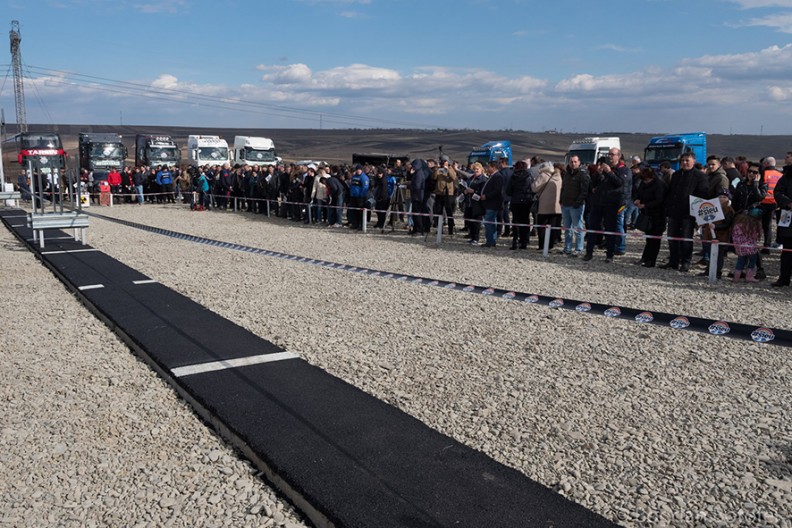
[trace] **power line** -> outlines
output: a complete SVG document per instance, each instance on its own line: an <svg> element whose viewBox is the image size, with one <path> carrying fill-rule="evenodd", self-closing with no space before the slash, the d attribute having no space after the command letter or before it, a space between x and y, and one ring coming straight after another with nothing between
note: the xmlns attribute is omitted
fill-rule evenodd
<svg viewBox="0 0 792 528"><path fill-rule="evenodd" d="M221 98L180 89L154 87L145 84L118 80L84 74L25 65L31 79L58 84L71 85L93 90L164 100L206 107L250 112L255 110L261 114L316 122L317 118L323 121L349 126L355 125L362 126L387 125L415 128L442 128L432 124L383 119L353 114L321 112L236 98ZM33 74L39 75L34 79Z"/></svg>

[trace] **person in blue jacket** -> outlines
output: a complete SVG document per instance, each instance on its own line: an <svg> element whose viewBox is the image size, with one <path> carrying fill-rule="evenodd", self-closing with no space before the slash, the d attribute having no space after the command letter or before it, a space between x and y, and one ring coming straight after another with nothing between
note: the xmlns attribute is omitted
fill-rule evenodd
<svg viewBox="0 0 792 528"><path fill-rule="evenodd" d="M350 204L348 210L349 223L351 229L361 230L364 220L362 210L366 205L370 186L369 176L364 172L362 165L358 164L354 166L354 171L350 180L349 185Z"/></svg>

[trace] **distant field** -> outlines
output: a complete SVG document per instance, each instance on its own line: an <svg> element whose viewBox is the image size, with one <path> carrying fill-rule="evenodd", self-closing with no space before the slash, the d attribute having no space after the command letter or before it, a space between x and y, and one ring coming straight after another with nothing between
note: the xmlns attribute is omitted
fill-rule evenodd
<svg viewBox="0 0 792 528"><path fill-rule="evenodd" d="M571 141L592 134L567 134L514 131L482 131L460 130L437 131L411 130L329 130L307 129L249 129L178 127L85 125L29 125L31 131L55 131L60 133L66 147L76 159L77 135L82 132L114 132L122 135L129 149L131 161L134 156L134 136L140 133L171 135L184 147L188 134L206 134L219 135L232 143L234 135L263 136L273 138L280 156L289 162L304 159L324 160L330 162L350 162L353 153L382 153L408 155L413 159L418 158L437 157L441 146L444 153L457 160L464 160L471 149L487 141L507 139L512 142L515 159L539 155L547 159L561 160ZM718 155L743 155L755 160L771 154L781 161L786 151L792 150L792 136L708 135L709 152ZM601 132L600 136L619 136L625 156L642 155L649 138L658 134L638 134L614 132ZM13 133L14 125L8 125L9 133Z"/></svg>

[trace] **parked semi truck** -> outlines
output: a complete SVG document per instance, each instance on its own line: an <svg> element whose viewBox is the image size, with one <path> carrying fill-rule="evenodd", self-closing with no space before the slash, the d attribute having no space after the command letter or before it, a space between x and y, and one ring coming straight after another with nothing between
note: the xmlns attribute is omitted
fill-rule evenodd
<svg viewBox="0 0 792 528"><path fill-rule="evenodd" d="M181 154L178 146L170 136L159 135L137 135L135 145L135 162L136 166L145 167L157 167L161 165L175 166L179 164L181 158Z"/></svg>
<svg viewBox="0 0 792 528"><path fill-rule="evenodd" d="M235 136L233 144L233 158L236 163L245 164L252 166L270 166L275 165L282 159L277 156L274 143L271 138L244 136Z"/></svg>
<svg viewBox="0 0 792 528"><path fill-rule="evenodd" d="M698 162L705 163L707 155L707 141L705 132L694 132L659 136L651 138L644 152L644 161L654 168L664 161L669 161L674 170L680 169L680 158L682 154L689 152L693 152Z"/></svg>
<svg viewBox="0 0 792 528"><path fill-rule="evenodd" d="M188 165L194 166L215 165L222 165L231 161L227 141L215 135L189 135L187 142L187 149Z"/></svg>
<svg viewBox="0 0 792 528"><path fill-rule="evenodd" d="M504 158L508 158L509 167L512 165L512 151L511 142L506 140L495 141L487 142L471 152L468 157L468 166L476 161L485 165L492 161L496 161Z"/></svg>
<svg viewBox="0 0 792 528"><path fill-rule="evenodd" d="M80 170L85 169L93 174L94 181L107 179L107 174L113 169L120 171L123 169L128 153L120 135L109 133L80 133L78 140L78 153Z"/></svg>
<svg viewBox="0 0 792 528"><path fill-rule="evenodd" d="M574 155L579 158L582 165L587 165L595 163L600 157L607 156L610 149L615 148L621 150L620 137L586 137L572 142L565 157L565 163L569 164L569 158Z"/></svg>

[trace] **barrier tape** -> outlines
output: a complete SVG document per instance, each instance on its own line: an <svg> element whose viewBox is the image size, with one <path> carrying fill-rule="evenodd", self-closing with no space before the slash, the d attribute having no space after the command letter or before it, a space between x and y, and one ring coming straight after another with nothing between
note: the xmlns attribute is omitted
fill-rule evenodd
<svg viewBox="0 0 792 528"><path fill-rule="evenodd" d="M502 224L507 225L511 228L518 227L526 227L530 229L549 229L553 231L557 230L563 233L567 231L583 235L590 233L601 235L608 235L638 239L656 239L670 241L716 244L729 247L754 247L749 245L743 245L739 246L730 242L721 242L715 239L672 237L664 235L650 235L639 232L611 232L602 230L569 228L544 224L523 224L510 222L506 223L502 222L460 217L455 219L465 222L479 223L483 225L490 224ZM301 202L293 202L259 198L219 195L206 193L209 197L225 199L229 201L236 200L257 202L274 203L280 206L300 206L306 208L328 208L352 210L401 216L422 216L434 219L442 216L432 213L419 213L410 211L384 210L352 207L346 204L342 206ZM792 248L756 247L779 253L792 252ZM114 197L121 197L128 196L136 199L137 194L112 193ZM177 195L173 193L147 193L143 196L156 196ZM99 196L99 193L89 193L93 196ZM192 194L191 190L181 195ZM442 218L446 218L443 213Z"/></svg>
<svg viewBox="0 0 792 528"><path fill-rule="evenodd" d="M788 347L792 347L792 331L733 322L680 315L570 299L566 299L484 286L452 282L354 266L294 255L211 239L109 217L94 213L87 213L92 216L130 227L178 239L226 249L230 249L373 277L482 295L510 301L546 306L552 309L568 310L583 314L600 315L608 318L629 320L639 324L651 324L669 327L676 330L695 331L715 336L720 336Z"/></svg>

